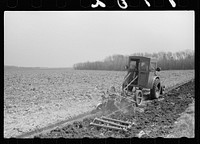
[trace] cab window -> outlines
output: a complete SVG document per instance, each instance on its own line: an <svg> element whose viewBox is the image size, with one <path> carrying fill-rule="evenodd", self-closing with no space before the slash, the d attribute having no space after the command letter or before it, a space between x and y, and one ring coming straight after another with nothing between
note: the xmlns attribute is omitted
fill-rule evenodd
<svg viewBox="0 0 200 144"><path fill-rule="evenodd" d="M141 65L140 70L143 71L148 71L148 63L146 62L141 62Z"/></svg>
<svg viewBox="0 0 200 144"><path fill-rule="evenodd" d="M156 70L156 63L152 62L150 64L150 70L152 71Z"/></svg>
<svg viewBox="0 0 200 144"><path fill-rule="evenodd" d="M130 64L130 69L132 69L132 70L136 68L136 61L131 61Z"/></svg>

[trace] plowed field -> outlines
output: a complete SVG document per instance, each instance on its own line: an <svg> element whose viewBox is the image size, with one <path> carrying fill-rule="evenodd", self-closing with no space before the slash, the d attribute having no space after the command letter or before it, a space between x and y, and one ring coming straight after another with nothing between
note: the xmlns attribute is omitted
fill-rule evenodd
<svg viewBox="0 0 200 144"><path fill-rule="evenodd" d="M153 100L152 102L148 103L146 107L141 111L136 111L130 115L125 115L119 112L112 115L111 117L116 119L123 120L134 121L135 125L131 129L130 131L126 132L104 128L88 125L94 119L90 118L90 119L86 118L82 121L78 121L60 128L55 129L45 134L41 134L35 137L46 138L57 138L61 137L68 138L82 138L86 137L97 138L104 138L111 137L120 138L143 137L141 138L170 137L187 137L191 138L194 137L194 107L191 111L192 105L189 110L187 109L189 105L193 104L194 100L194 81L186 84L178 88L171 91L163 96L164 99Z"/></svg>
<svg viewBox="0 0 200 144"><path fill-rule="evenodd" d="M58 70L11 70L7 71L4 71L4 137L14 137L21 134L64 120L92 110L99 103L101 99L101 95L111 86L115 86L119 90L124 77L127 72L103 71L90 71ZM161 78L161 82L168 88L172 87L175 85L194 78L194 71L164 71L159 73Z"/></svg>

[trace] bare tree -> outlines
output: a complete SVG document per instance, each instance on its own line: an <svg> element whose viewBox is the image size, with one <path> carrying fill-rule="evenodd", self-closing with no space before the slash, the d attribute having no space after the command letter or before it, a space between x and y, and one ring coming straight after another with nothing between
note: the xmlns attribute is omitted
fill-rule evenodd
<svg viewBox="0 0 200 144"><path fill-rule="evenodd" d="M143 56L152 58L156 58L158 61L158 66L162 68L163 70L167 70L190 69L194 69L194 52L190 50L187 50L178 52L175 53L169 52L147 53L135 53L130 55L139 56ZM120 55L112 55L114 56L109 56L104 59L103 61L89 62L74 64L74 69L79 70L111 70L122 71L124 70L124 66L128 63L128 56Z"/></svg>

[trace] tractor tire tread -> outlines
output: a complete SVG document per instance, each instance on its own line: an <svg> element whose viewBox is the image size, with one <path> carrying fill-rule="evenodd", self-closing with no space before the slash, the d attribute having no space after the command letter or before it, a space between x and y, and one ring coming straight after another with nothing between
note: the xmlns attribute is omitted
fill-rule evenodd
<svg viewBox="0 0 200 144"><path fill-rule="evenodd" d="M153 87L150 91L150 93L151 99L158 99L160 95L161 87L160 80L158 79L157 78L154 82ZM159 96L156 96L156 88L159 83L160 85Z"/></svg>

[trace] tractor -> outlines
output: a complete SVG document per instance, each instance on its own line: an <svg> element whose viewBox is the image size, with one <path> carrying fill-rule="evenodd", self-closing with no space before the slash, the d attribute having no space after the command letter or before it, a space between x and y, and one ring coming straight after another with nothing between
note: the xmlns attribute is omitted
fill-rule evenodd
<svg viewBox="0 0 200 144"><path fill-rule="evenodd" d="M161 85L160 77L156 74L162 69L159 67L157 67L157 63L156 59L146 58L148 57L136 56L130 56L129 59L129 63L125 67L128 71L127 75L125 77L124 81L122 85L122 92L124 92L126 96L132 96L135 101L137 106L141 105L144 98L143 97L144 93L148 93L150 90L149 98L147 99L155 99L159 98L160 94L162 94L164 93L164 89L165 87Z"/></svg>
<svg viewBox="0 0 200 144"><path fill-rule="evenodd" d="M124 68L128 71L125 77L121 87L121 93L117 94L115 89L113 86L108 92L107 90L108 94L107 97L104 96L101 103L97 105L96 111L97 110L98 110L102 111L103 115L101 118L95 118L90 124L94 126L107 128L111 129L122 130L126 131L131 128L131 127L134 123L135 122L130 122L118 120L110 118L110 116L120 110L127 112L131 109L135 106L138 107L142 105L144 99L155 99L160 98L158 97L164 93L164 91L165 87L161 85L160 77L156 74L162 69L158 67L157 68L157 63L156 59L149 58L140 56L129 56L128 66L127 64ZM131 105L130 109L128 107L130 107ZM128 111L127 108L129 109ZM130 114L133 112L129 113Z"/></svg>

